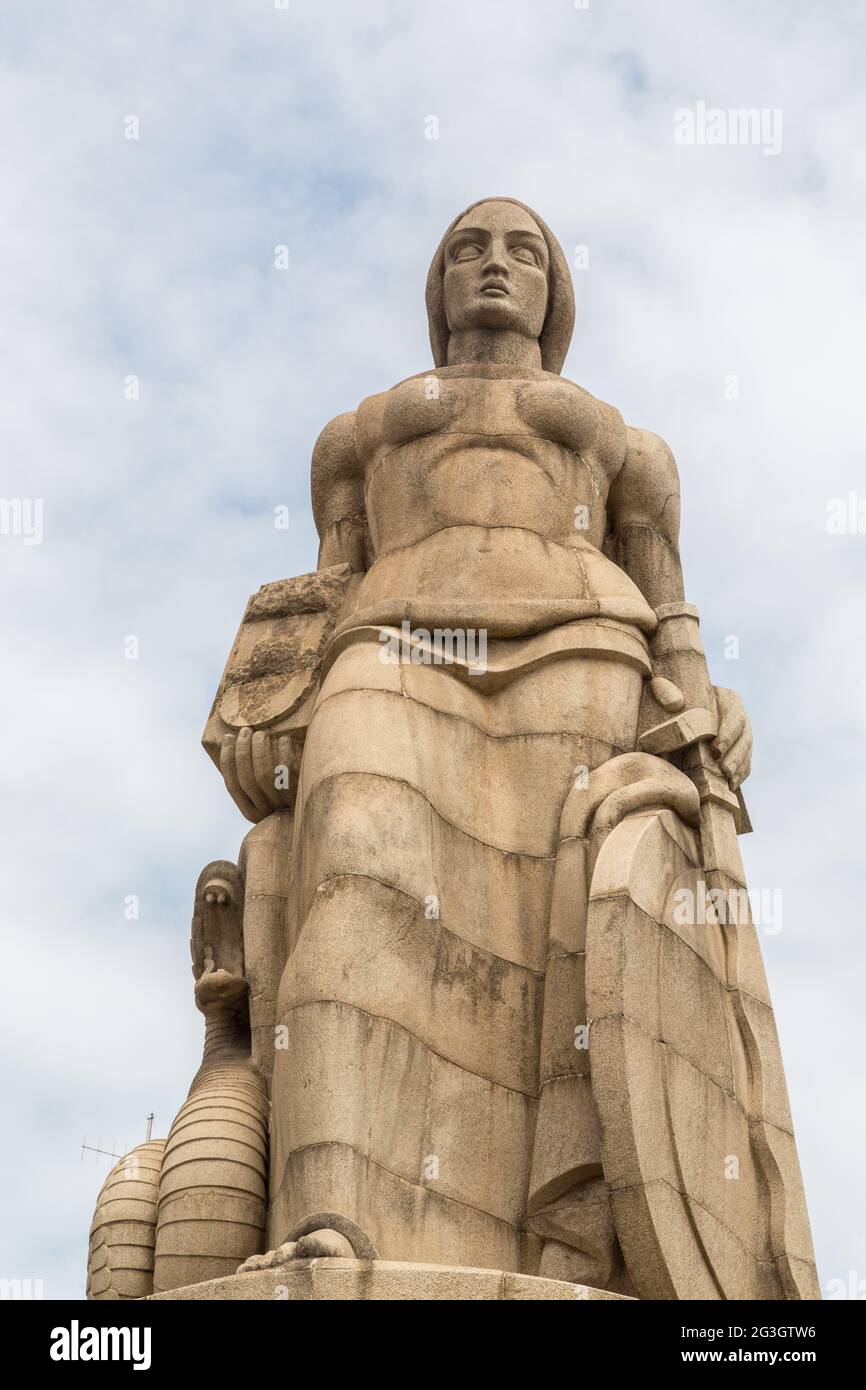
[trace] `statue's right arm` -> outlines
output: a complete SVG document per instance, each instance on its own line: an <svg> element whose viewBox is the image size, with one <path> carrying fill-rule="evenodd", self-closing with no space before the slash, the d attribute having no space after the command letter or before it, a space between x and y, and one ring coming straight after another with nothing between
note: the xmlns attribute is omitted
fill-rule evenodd
<svg viewBox="0 0 866 1390"><path fill-rule="evenodd" d="M356 445L355 412L348 412L334 418L322 431L313 450L311 473L312 508L320 542L318 561L319 570L340 563L347 563L353 571L364 571L368 566L369 536L364 495L364 476Z"/></svg>
<svg viewBox="0 0 866 1390"><path fill-rule="evenodd" d="M214 705L212 743L228 791L245 818L257 824L276 811L293 809L305 725L298 709L310 707L317 674L306 658L299 668L288 673L291 688L290 711L283 717L269 713L258 722L241 724L236 715L229 724L222 721L220 711L226 676ZM317 569L322 570L345 565L354 573L366 571L369 546L364 495L364 478L356 447L354 411L336 417L322 431L314 447L311 468L311 488L314 517L320 541ZM280 642L302 647L309 656L307 643L322 643L321 622L308 631L304 625L321 609L340 602L341 583L346 577L343 570L336 585L310 586L310 575L276 584L277 590L298 583L304 592L305 604L301 613L281 629ZM256 640L257 619L267 612L267 602L251 617L245 616L242 632L246 632L246 652ZM262 603L262 590L250 603ZM238 643L229 662L236 660ZM314 614L307 607L312 596Z"/></svg>

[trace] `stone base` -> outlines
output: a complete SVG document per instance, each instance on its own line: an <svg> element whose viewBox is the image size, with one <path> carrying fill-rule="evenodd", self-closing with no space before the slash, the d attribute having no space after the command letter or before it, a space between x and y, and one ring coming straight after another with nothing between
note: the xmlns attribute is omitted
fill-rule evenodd
<svg viewBox="0 0 866 1390"><path fill-rule="evenodd" d="M352 1301L496 1301L501 1300L634 1301L619 1295L586 1286L550 1279L486 1269L384 1261L363 1261L351 1259L326 1258L295 1261L277 1268L237 1274L151 1296L156 1300L217 1301L221 1300Z"/></svg>

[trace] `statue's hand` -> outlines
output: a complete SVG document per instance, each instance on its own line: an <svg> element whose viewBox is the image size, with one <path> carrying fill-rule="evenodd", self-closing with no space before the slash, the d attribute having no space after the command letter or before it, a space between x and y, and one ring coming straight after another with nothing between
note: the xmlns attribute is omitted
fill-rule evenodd
<svg viewBox="0 0 866 1390"><path fill-rule="evenodd" d="M714 687L718 717L718 731L712 745L719 756L721 767L732 790L735 791L748 776L751 768L752 736L751 724L739 695L730 689Z"/></svg>
<svg viewBox="0 0 866 1390"><path fill-rule="evenodd" d="M246 725L237 735L228 734L223 737L220 755L220 767L227 789L244 816L256 824L274 811L293 807L297 785L297 753L291 738L285 734L277 734L267 730L253 730Z"/></svg>

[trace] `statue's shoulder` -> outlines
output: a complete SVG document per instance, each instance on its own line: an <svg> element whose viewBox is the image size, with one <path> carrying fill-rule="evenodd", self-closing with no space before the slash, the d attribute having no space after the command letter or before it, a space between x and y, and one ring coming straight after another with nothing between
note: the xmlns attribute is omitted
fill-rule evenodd
<svg viewBox="0 0 866 1390"><path fill-rule="evenodd" d="M315 510L318 499L337 482L358 472L357 421L357 411L349 411L332 418L320 432L313 449L311 465L312 490Z"/></svg>
<svg viewBox="0 0 866 1390"><path fill-rule="evenodd" d="M671 448L661 436L643 427L626 426L627 451L626 464L630 467L670 480L678 480L677 465Z"/></svg>
<svg viewBox="0 0 866 1390"><path fill-rule="evenodd" d="M650 430L626 425L627 445L624 462L609 495L609 507L614 517L624 520L639 521L657 528L672 541L676 541L679 530L680 487L677 466L672 451L664 439Z"/></svg>
<svg viewBox="0 0 866 1390"><path fill-rule="evenodd" d="M393 396L410 383L424 383L425 379L431 379L437 374L432 370L426 373L419 373L386 389L363 398L355 409L336 416L321 431L314 447L313 460L313 471L331 472L337 469L360 465L370 451L382 439L386 410L393 409Z"/></svg>
<svg viewBox="0 0 866 1390"><path fill-rule="evenodd" d="M356 426L357 410L352 410L341 413L329 420L319 433L316 443L316 448L321 446L327 449L337 448L346 443L352 435Z"/></svg>

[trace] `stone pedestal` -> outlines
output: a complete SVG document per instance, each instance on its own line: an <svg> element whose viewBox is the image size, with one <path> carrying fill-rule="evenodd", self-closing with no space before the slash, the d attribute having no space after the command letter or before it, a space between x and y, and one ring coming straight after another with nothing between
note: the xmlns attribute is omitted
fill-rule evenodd
<svg viewBox="0 0 866 1390"><path fill-rule="evenodd" d="M320 1301L508 1301L513 1300L634 1301L606 1291L561 1281L488 1269L383 1261L324 1258L297 1261L280 1267L224 1277L154 1295L154 1300L219 1301L253 1300Z"/></svg>

